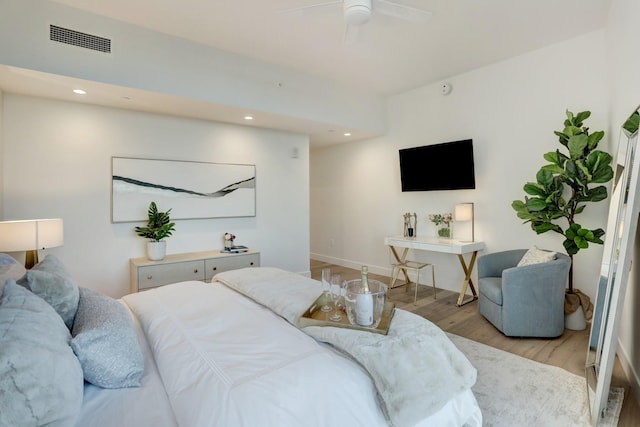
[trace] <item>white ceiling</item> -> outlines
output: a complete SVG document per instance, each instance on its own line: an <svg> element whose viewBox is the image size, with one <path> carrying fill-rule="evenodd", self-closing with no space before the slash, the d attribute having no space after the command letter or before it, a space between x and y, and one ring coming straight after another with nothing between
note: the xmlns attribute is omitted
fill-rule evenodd
<svg viewBox="0 0 640 427"><path fill-rule="evenodd" d="M325 2L329 0L164 0L53 0L59 3L150 29L349 85L356 88L387 96L439 81L511 57L602 28L609 8L609 0L393 0L399 3L431 12L430 18L423 23L413 23L374 13L370 21L360 28L357 42L345 44L341 5L308 9L305 13L285 14L282 10ZM0 87L9 92L18 92L19 81L29 76L18 75L7 67L0 67ZM281 123L283 119L274 117L273 127L313 134L313 130L304 123ZM150 99L138 108L151 111L151 106L157 106L157 100ZM218 120L225 121L225 107L220 105ZM113 105L113 100L97 101L91 102ZM45 85L41 85L43 96L60 97L45 93ZM108 88L101 87L100 91L109 94Z"/></svg>

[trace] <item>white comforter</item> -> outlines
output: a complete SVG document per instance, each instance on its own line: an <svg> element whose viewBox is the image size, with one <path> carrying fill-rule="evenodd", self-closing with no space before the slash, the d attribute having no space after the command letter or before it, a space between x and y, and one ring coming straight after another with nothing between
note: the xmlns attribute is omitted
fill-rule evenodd
<svg viewBox="0 0 640 427"><path fill-rule="evenodd" d="M347 425L354 426L380 426L387 425L376 401L375 392L367 375L354 364L287 324L284 320L220 284L205 284L201 282L187 282L123 297L140 321L153 354L177 422L181 426L275 426L282 427Z"/></svg>
<svg viewBox="0 0 640 427"><path fill-rule="evenodd" d="M475 384L477 372L467 359L438 327L423 318L403 310L396 310L386 336L365 331L323 326L304 327L303 331L317 340L328 343L348 354L366 369L374 381L387 417L395 426L412 426L438 411L450 400ZM268 307L296 326L300 317L319 295L317 282L280 269L260 267L235 270L217 274L214 279Z"/></svg>
<svg viewBox="0 0 640 427"><path fill-rule="evenodd" d="M125 296L122 300L134 316L145 358L145 374L142 387L117 390L104 390L88 384L85 389L85 402L78 426L194 427L315 426L347 425L352 426L387 426L391 424L382 412L375 387L370 377L360 365L302 332L271 311L219 283L185 282ZM448 401L443 408L420 422L417 426L482 426L482 417L471 390L466 390Z"/></svg>

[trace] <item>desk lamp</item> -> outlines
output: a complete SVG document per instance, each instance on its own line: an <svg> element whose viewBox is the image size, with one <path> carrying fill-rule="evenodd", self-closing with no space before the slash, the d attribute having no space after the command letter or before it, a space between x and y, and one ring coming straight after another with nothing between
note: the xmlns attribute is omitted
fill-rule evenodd
<svg viewBox="0 0 640 427"><path fill-rule="evenodd" d="M474 238L474 203L463 203L455 205L454 216L455 221L471 221L471 242L475 241Z"/></svg>

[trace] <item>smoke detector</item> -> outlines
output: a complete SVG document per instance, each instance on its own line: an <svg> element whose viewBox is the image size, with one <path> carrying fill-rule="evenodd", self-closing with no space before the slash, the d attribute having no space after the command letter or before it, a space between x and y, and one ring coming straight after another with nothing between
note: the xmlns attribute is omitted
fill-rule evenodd
<svg viewBox="0 0 640 427"><path fill-rule="evenodd" d="M371 0L344 0L343 4L344 12L344 20L347 25L361 25L365 23L369 20L371 16L372 10Z"/></svg>

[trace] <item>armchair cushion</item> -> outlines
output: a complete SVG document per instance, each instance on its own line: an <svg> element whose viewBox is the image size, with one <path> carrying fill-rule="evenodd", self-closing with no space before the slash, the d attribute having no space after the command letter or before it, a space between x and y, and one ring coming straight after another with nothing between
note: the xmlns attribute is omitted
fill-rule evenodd
<svg viewBox="0 0 640 427"><path fill-rule="evenodd" d="M523 266L529 265L549 262L556 259L556 252L548 251L539 249L535 246L527 251L517 265L518 267Z"/></svg>

